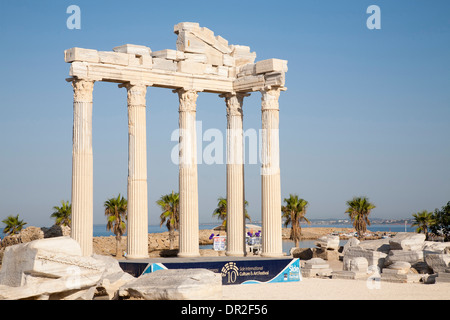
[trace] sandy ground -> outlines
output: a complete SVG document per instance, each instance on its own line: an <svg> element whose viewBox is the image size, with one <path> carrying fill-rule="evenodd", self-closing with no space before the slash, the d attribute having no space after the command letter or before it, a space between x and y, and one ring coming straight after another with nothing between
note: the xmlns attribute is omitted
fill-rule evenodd
<svg viewBox="0 0 450 320"><path fill-rule="evenodd" d="M315 278L303 278L303 280L298 282L236 285L231 285L223 286L223 299L226 300L450 300L450 283L427 284L379 282L379 287L373 286L373 287L364 280L323 279Z"/></svg>
<svg viewBox="0 0 450 320"><path fill-rule="evenodd" d="M300 282L256 284L228 285L223 286L223 299L226 300L450 300L450 283L438 283L434 284L412 283L370 282L363 280L329 279L312 278L303 278ZM329 261L330 268L334 270L342 270L342 261Z"/></svg>

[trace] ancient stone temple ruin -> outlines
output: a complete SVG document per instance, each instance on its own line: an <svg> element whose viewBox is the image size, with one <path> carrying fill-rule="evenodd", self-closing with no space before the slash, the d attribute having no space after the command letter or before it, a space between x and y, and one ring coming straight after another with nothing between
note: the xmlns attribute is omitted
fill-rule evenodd
<svg viewBox="0 0 450 320"><path fill-rule="evenodd" d="M147 144L146 139L146 91L149 86L168 88L178 95L180 140L179 171L180 228L179 257L199 257L196 122L196 100L200 92L215 93L225 100L227 115L227 256L244 256L246 251L245 244L243 145L243 99L251 93L259 91L261 95L262 127L261 203L262 215L262 257L276 257L282 255L280 174L279 161L279 94L284 89L287 60L271 59L255 62L256 54L247 46L229 44L227 40L197 23L183 22L174 26L174 32L177 36L176 49L169 49L152 52L148 46L128 44L116 47L107 52L74 47L65 51L65 61L70 64L70 77L66 80L72 83L74 93L73 108L72 220L72 237L79 242L84 256L93 253L93 186L92 106L94 83L98 81L116 83L127 91L129 137L127 249L127 259L148 258Z"/></svg>

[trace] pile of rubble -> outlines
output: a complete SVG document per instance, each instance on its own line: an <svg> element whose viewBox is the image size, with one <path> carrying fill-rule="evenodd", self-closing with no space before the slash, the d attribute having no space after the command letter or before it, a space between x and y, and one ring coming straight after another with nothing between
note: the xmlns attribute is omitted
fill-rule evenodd
<svg viewBox="0 0 450 320"><path fill-rule="evenodd" d="M391 238L360 241L355 238L350 238L344 246L339 247L339 236L328 236L322 237L315 242L317 248L297 249L291 251L292 256L302 259L302 277L330 277L334 279L372 279L391 282L406 283L429 283L450 282L450 242L442 242L425 241L425 234L401 232ZM328 262L334 260L343 260L342 270L331 270Z"/></svg>
<svg viewBox="0 0 450 320"><path fill-rule="evenodd" d="M0 272L0 300L81 300L144 299L222 299L222 280L220 275L206 269L162 270L142 275L137 278L123 271L117 260L111 257L102 255L82 256L79 244L73 239L67 236L63 236L31 241L10 246L5 249L2 266Z"/></svg>
<svg viewBox="0 0 450 320"><path fill-rule="evenodd" d="M314 258L320 258L324 260L338 260L340 256L340 236L326 235L316 239L315 243L316 247L314 248L292 248L290 253L294 258L298 258L302 261L308 260Z"/></svg>

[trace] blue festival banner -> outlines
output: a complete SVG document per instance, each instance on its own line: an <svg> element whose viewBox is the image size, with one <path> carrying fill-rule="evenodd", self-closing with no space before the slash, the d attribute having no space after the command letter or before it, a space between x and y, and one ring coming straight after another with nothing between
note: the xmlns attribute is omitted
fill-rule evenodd
<svg viewBox="0 0 450 320"><path fill-rule="evenodd" d="M165 269L179 269L202 268L207 269L222 275L222 285L259 283L288 282L301 281L300 263L298 258L294 259L245 259L210 261L188 262L179 262L149 263L145 265L141 263L125 262L120 263L123 270L130 273L135 276Z"/></svg>

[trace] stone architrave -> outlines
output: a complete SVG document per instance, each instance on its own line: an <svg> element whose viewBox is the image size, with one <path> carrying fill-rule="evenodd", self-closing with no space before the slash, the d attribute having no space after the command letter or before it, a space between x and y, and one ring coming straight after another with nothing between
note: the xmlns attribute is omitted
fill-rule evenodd
<svg viewBox="0 0 450 320"><path fill-rule="evenodd" d="M249 96L244 94L239 93L237 94L230 94L224 95L227 107L227 201L227 246L226 255L231 256L244 256L246 251L245 244L245 221L244 170L243 129L243 111L242 109L244 96Z"/></svg>
<svg viewBox="0 0 450 320"><path fill-rule="evenodd" d="M143 84L126 84L127 92L128 116L128 140L129 144L128 163L128 184L127 191L128 195L127 218L127 259L135 259L148 257L148 218L147 179L147 156L146 133L146 97L147 87Z"/></svg>
<svg viewBox="0 0 450 320"><path fill-rule="evenodd" d="M179 193L179 220L180 231L179 242L179 251L178 256L183 257L195 257L200 255L199 250L199 240L198 229L199 225L198 214L198 187L197 164L196 122L196 102L198 95L197 91L193 90L185 90L184 88L176 90L179 97Z"/></svg>
<svg viewBox="0 0 450 320"><path fill-rule="evenodd" d="M84 256L90 256L93 251L93 162L92 139L92 97L94 81L81 79L74 79L72 83L74 95L73 106L73 142L72 165L72 193L71 197L72 209L72 220L71 237L79 243Z"/></svg>
<svg viewBox="0 0 450 320"><path fill-rule="evenodd" d="M280 209L281 205L280 175L279 152L279 96L282 89L274 87L261 90L262 98L262 146L261 155L262 159L261 175L262 193L261 197L262 201L262 251L261 255L265 257L278 257L283 255L282 248L282 225Z"/></svg>

